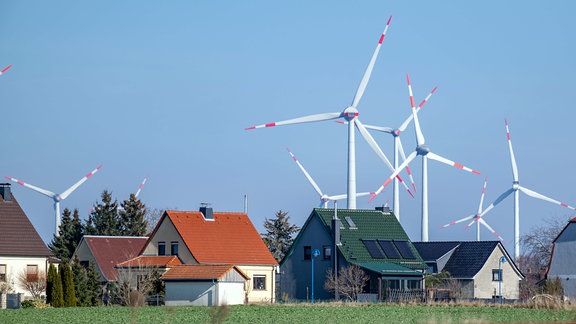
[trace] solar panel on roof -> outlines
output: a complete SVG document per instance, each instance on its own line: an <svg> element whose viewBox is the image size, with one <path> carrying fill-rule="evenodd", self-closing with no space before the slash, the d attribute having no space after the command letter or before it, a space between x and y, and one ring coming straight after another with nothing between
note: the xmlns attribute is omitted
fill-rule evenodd
<svg viewBox="0 0 576 324"><path fill-rule="evenodd" d="M378 240L378 242L380 246L388 258L395 259L399 259L400 255L394 246L391 240Z"/></svg>
<svg viewBox="0 0 576 324"><path fill-rule="evenodd" d="M393 241L393 242L403 258L408 259L414 259L416 258L413 253L407 241L395 241L397 240Z"/></svg>
<svg viewBox="0 0 576 324"><path fill-rule="evenodd" d="M346 216L345 219L348 224L350 228L357 228L357 227L353 221L349 216Z"/></svg>
<svg viewBox="0 0 576 324"><path fill-rule="evenodd" d="M373 258L381 258L381 259L385 258L385 256L381 250L379 249L378 245L374 239L364 239L362 241L370 254Z"/></svg>

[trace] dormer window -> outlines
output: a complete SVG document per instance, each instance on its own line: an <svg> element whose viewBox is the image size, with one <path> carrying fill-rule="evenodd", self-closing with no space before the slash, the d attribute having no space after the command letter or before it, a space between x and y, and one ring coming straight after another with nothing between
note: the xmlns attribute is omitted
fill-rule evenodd
<svg viewBox="0 0 576 324"><path fill-rule="evenodd" d="M173 241L172 243L171 241L171 255L179 256L178 255L178 243L177 241Z"/></svg>
<svg viewBox="0 0 576 324"><path fill-rule="evenodd" d="M166 246L165 242L158 242L158 255L160 256L162 256L166 255Z"/></svg>

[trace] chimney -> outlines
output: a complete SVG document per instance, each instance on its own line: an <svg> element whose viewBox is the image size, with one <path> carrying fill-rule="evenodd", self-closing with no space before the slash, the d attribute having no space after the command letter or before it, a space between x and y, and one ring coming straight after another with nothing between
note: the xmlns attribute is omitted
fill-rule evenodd
<svg viewBox="0 0 576 324"><path fill-rule="evenodd" d="M10 201L12 200L11 189L10 184L8 183L0 183L0 194L2 197L4 201Z"/></svg>
<svg viewBox="0 0 576 324"><path fill-rule="evenodd" d="M213 210L210 203L201 203L201 206L199 210L203 215L206 221L207 220L214 220L213 211Z"/></svg>
<svg viewBox="0 0 576 324"><path fill-rule="evenodd" d="M390 208L386 206L382 206L380 207L375 207L375 211L376 210L383 212L385 214L390 214Z"/></svg>

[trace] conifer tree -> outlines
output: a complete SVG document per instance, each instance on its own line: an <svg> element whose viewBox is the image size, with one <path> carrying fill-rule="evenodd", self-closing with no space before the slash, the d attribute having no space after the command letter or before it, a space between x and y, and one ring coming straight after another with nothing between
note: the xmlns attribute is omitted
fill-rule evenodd
<svg viewBox="0 0 576 324"><path fill-rule="evenodd" d="M71 216L70 210L66 208L63 212L61 224L59 228L59 236L54 235L52 242L49 245L49 247L56 257L60 259L64 262L69 262L79 242L83 235L84 228L80 220L79 214L77 209L74 210L73 216Z"/></svg>
<svg viewBox="0 0 576 324"><path fill-rule="evenodd" d="M99 275L96 269L94 262L90 262L89 266L87 270L87 287L86 291L87 295L86 297L86 301L89 306L95 306L99 305L99 301L100 301L99 297L101 292L101 286L99 280Z"/></svg>
<svg viewBox="0 0 576 324"><path fill-rule="evenodd" d="M52 294L55 277L56 275L57 277L57 272L56 267L51 262L48 269L47 279L46 292L46 303L48 304L52 304Z"/></svg>
<svg viewBox="0 0 576 324"><path fill-rule="evenodd" d="M76 255L73 260L71 265L71 269L73 276L74 285L77 301L76 306L88 306L92 305L87 301L87 271L80 263L80 261Z"/></svg>
<svg viewBox="0 0 576 324"><path fill-rule="evenodd" d="M85 227L85 234L90 235L99 235L116 236L120 235L118 209L118 204L116 200L112 201L111 193L106 190L105 189L101 195L102 202L96 203L93 210L90 214Z"/></svg>
<svg viewBox="0 0 576 324"><path fill-rule="evenodd" d="M276 218L271 220L265 218L264 226L267 232L260 234L263 240L275 259L279 262L281 261L289 250L294 240L293 235L299 232L299 227L295 225L291 225L289 221L290 217L289 218L288 213L280 210L275 214Z"/></svg>
<svg viewBox="0 0 576 324"><path fill-rule="evenodd" d="M75 290L73 276L69 263L62 263L60 266L60 274L62 283L63 297L64 307L71 307L76 306L77 300L75 293Z"/></svg>
<svg viewBox="0 0 576 324"><path fill-rule="evenodd" d="M59 271L53 275L53 283L51 287L51 302L50 304L54 307L64 307L63 292L63 288L60 274L58 273Z"/></svg>
<svg viewBox="0 0 576 324"><path fill-rule="evenodd" d="M145 206L134 194L130 194L129 200L124 200L121 204L121 208L119 212L121 235L128 236L146 236L148 224L146 218L147 210Z"/></svg>

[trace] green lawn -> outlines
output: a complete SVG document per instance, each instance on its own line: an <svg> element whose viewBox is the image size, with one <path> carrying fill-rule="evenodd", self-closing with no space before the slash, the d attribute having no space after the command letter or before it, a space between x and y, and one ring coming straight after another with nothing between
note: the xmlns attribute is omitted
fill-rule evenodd
<svg viewBox="0 0 576 324"><path fill-rule="evenodd" d="M482 323L509 322L521 323L566 322L576 322L576 310L555 310L482 306L407 306L376 304L363 305L300 305L265 305L231 306L226 308L208 307L145 307L139 308L117 307L61 308L0 310L0 323L118 323L209 323L218 318L219 312L227 313L224 322L229 323L392 323Z"/></svg>

